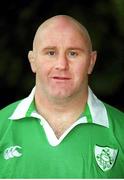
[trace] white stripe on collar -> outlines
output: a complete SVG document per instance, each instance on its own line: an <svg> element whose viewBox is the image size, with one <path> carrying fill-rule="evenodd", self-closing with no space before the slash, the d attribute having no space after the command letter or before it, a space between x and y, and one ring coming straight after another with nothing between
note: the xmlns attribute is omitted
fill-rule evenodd
<svg viewBox="0 0 124 180"><path fill-rule="evenodd" d="M32 102L34 98L35 91L35 87L34 87L28 97L27 97L20 102L17 106L15 110L11 116L10 115L9 119L16 120L23 118L24 118L28 110L30 105Z"/></svg>
<svg viewBox="0 0 124 180"><path fill-rule="evenodd" d="M109 123L107 113L105 106L102 101L101 101L95 96L90 88L88 88L88 101L87 101L91 114L93 122L93 123L101 125L107 127L109 127ZM13 113L9 118L10 119L15 120L19 119L24 118L32 101L33 101L35 92L35 86L32 91L28 97L24 99L19 103L17 107Z"/></svg>
<svg viewBox="0 0 124 180"><path fill-rule="evenodd" d="M93 122L93 123L101 125L107 127L109 127L109 122L107 113L104 103L101 101L95 96L90 88L88 88L88 103L92 118Z"/></svg>

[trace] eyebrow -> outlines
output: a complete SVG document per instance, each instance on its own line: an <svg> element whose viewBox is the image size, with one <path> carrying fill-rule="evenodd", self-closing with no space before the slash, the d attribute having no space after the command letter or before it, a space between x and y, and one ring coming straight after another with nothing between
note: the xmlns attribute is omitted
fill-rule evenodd
<svg viewBox="0 0 124 180"><path fill-rule="evenodd" d="M76 47L70 47L67 49L71 50L75 50L84 51L86 50L84 48Z"/></svg>
<svg viewBox="0 0 124 180"><path fill-rule="evenodd" d="M45 47L41 50L44 51L52 49L58 49L54 46L47 46L49 47Z"/></svg>
<svg viewBox="0 0 124 180"><path fill-rule="evenodd" d="M70 50L74 50L85 51L85 49L78 47L73 46L66 49ZM54 49L58 49L57 48L56 46L46 46L48 47L44 47L42 50L42 51L46 51L52 49L50 50Z"/></svg>

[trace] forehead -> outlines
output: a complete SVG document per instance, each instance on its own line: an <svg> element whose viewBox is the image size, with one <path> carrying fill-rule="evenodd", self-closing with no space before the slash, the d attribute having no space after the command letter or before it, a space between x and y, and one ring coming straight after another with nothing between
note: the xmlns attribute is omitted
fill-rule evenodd
<svg viewBox="0 0 124 180"><path fill-rule="evenodd" d="M39 35L39 38L42 42L43 40L46 41L57 41L55 42L59 41L57 42L62 41L60 42L65 41L65 42L68 41L75 41L76 43L76 40L81 41L85 40L84 39L84 38L80 32L80 31L77 30L77 29L70 26L54 25L52 25L42 31L41 32Z"/></svg>
<svg viewBox="0 0 124 180"><path fill-rule="evenodd" d="M41 25L36 33L35 40L34 38L35 43L39 44L40 43L45 44L49 42L49 43L53 43L57 42L60 43L64 42L64 44L70 41L71 44L73 42L76 46L76 42L80 43L84 43L85 42L88 46L88 38L86 33L84 29L82 29L80 24L69 19L64 18L60 18L58 19L54 19L47 21Z"/></svg>

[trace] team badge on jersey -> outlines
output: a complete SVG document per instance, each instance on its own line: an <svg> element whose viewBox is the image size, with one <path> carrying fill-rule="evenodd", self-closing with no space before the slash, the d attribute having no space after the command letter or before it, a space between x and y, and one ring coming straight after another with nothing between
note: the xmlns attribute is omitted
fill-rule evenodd
<svg viewBox="0 0 124 180"><path fill-rule="evenodd" d="M107 171L111 169L113 166L115 162L117 155L118 150L116 149L111 148L107 147L102 147L95 145L95 158L98 165L103 171Z"/></svg>

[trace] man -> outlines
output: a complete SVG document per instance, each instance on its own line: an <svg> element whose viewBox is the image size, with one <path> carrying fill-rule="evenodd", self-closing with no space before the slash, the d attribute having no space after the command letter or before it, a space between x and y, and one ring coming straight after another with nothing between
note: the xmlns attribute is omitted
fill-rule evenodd
<svg viewBox="0 0 124 180"><path fill-rule="evenodd" d="M36 85L28 97L20 101L16 102L1 110L0 115L0 178L124 178L124 135L123 131L124 127L124 114L118 110L98 100L91 90L88 86L88 75L91 74L96 60L96 51L93 51L91 41L88 33L84 26L71 17L63 15L59 15L51 18L44 22L38 29L34 38L33 49L28 55L32 70L36 76Z"/></svg>

